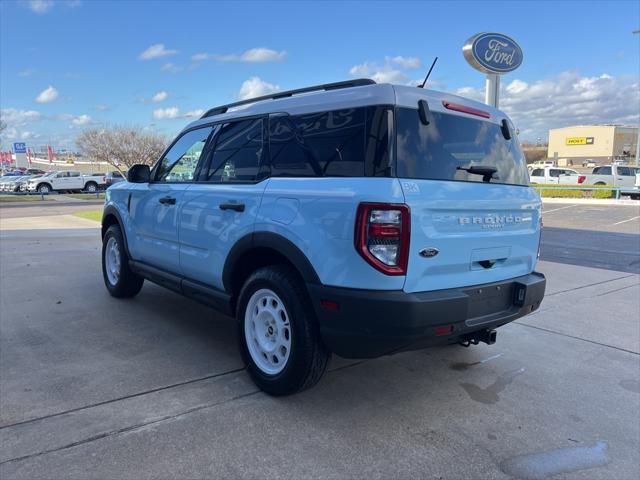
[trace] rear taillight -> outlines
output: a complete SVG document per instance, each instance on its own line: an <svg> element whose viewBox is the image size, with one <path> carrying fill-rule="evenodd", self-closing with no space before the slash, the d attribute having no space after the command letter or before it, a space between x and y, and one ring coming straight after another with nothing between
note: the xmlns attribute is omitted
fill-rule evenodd
<svg viewBox="0 0 640 480"><path fill-rule="evenodd" d="M586 179L586 176L582 175L581 174L578 178L578 184L582 184Z"/></svg>
<svg viewBox="0 0 640 480"><path fill-rule="evenodd" d="M360 255L371 265L378 270L388 275L406 275L410 240L410 211L408 206L403 204L362 203L358 206L355 235L355 246Z"/></svg>

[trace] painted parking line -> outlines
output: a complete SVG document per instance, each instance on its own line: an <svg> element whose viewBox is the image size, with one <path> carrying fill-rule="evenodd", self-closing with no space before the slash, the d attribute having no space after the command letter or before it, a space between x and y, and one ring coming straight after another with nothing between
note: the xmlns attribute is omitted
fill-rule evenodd
<svg viewBox="0 0 640 480"><path fill-rule="evenodd" d="M573 204L571 205L565 206L550 210L543 210L543 214L549 213L565 209L578 206L577 204Z"/></svg>
<svg viewBox="0 0 640 480"><path fill-rule="evenodd" d="M625 223L639 219L640 219L640 216L637 216L632 218L618 222L615 223L610 225L611 226L617 225Z"/></svg>

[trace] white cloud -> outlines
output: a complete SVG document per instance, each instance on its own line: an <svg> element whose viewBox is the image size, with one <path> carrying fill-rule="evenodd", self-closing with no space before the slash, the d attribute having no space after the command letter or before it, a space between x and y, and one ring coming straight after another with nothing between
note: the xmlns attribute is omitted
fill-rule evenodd
<svg viewBox="0 0 640 480"><path fill-rule="evenodd" d="M91 117L89 115L83 114L72 119L72 124L78 126L82 126L90 124L92 121Z"/></svg>
<svg viewBox="0 0 640 480"><path fill-rule="evenodd" d="M179 117L180 115L179 109L176 107L169 107L167 108L154 110L153 113L154 118L161 120L166 119L174 119Z"/></svg>
<svg viewBox="0 0 640 480"><path fill-rule="evenodd" d="M40 112L32 110L19 110L12 108L8 108L0 110L0 117L8 126L19 127L39 120L43 117Z"/></svg>
<svg viewBox="0 0 640 480"><path fill-rule="evenodd" d="M241 100L253 98L279 91L280 87L277 85L266 82L256 76L254 76L242 83L238 96Z"/></svg>
<svg viewBox="0 0 640 480"><path fill-rule="evenodd" d="M370 74L371 69L369 65L370 64L364 63L362 64L354 65L349 71L350 74L354 76L366 76Z"/></svg>
<svg viewBox="0 0 640 480"><path fill-rule="evenodd" d="M176 54L179 52L174 49L166 49L164 44L158 43L151 46L141 53L138 58L141 60L148 60L167 56Z"/></svg>
<svg viewBox="0 0 640 480"><path fill-rule="evenodd" d="M24 131L20 133L20 139L24 141L36 139L41 137L41 135L35 132L29 131Z"/></svg>
<svg viewBox="0 0 640 480"><path fill-rule="evenodd" d="M54 87L50 85L47 89L43 90L36 98L36 102L41 103L49 103L54 101L59 97L59 93Z"/></svg>
<svg viewBox="0 0 640 480"><path fill-rule="evenodd" d="M385 66L375 70L370 77L378 83L388 83L403 84L409 82L409 77L400 71L389 66Z"/></svg>
<svg viewBox="0 0 640 480"><path fill-rule="evenodd" d="M281 51L279 52L271 49L265 48L254 48L246 51L240 56L240 60L247 62L264 62L279 61L283 60L286 56L286 51Z"/></svg>
<svg viewBox="0 0 640 480"><path fill-rule="evenodd" d="M164 72L175 73L179 72L183 70L183 67L175 65L175 64L171 62L167 62L161 66L160 70Z"/></svg>
<svg viewBox="0 0 640 480"><path fill-rule="evenodd" d="M19 110L12 108L0 109L0 119L6 123L7 128L2 134L3 139L17 140L20 139L24 140L36 138L37 134L32 131L24 130L22 128L32 123L41 120L43 117L40 112L32 110Z"/></svg>
<svg viewBox="0 0 640 480"><path fill-rule="evenodd" d="M528 83L525 82L517 79L516 79L509 83L506 87L506 91L511 94L518 94L524 92L528 87Z"/></svg>
<svg viewBox="0 0 640 480"><path fill-rule="evenodd" d="M105 111L110 110L111 107L109 105L103 104L99 104L94 106L95 110L100 111Z"/></svg>
<svg viewBox="0 0 640 480"><path fill-rule="evenodd" d="M28 5L29 9L38 14L45 14L53 7L54 3L52 0L29 0Z"/></svg>
<svg viewBox="0 0 640 480"><path fill-rule="evenodd" d="M385 61L389 63L394 63L405 69L416 69L421 67L422 63L420 59L416 57L410 57L398 56L392 57L385 57Z"/></svg>
<svg viewBox="0 0 640 480"><path fill-rule="evenodd" d="M28 68L19 72L18 71L18 76L21 77L29 77L33 75L34 71L34 70Z"/></svg>
<svg viewBox="0 0 640 480"><path fill-rule="evenodd" d="M201 117L204 113L204 109L198 109L182 113L178 107L170 107L162 109L157 109L153 111L153 117L156 119L161 120L183 118L197 118Z"/></svg>
<svg viewBox="0 0 640 480"><path fill-rule="evenodd" d="M152 97L152 101L157 103L166 100L168 97L168 93L165 91L159 91Z"/></svg>
<svg viewBox="0 0 640 480"><path fill-rule="evenodd" d="M244 62L259 63L281 61L287 56L287 51L278 51L267 48L261 47L259 48L252 48L240 54L227 54L225 55L211 54L204 52L198 53L192 56L191 59L196 62L208 60L213 60L221 62Z"/></svg>
<svg viewBox="0 0 640 480"><path fill-rule="evenodd" d="M400 56L392 57L387 56L383 65L376 63L370 63L366 62L361 64L357 64L350 68L349 72L351 76L366 77L370 78L379 83L390 83L410 85L418 84L417 80L413 80L402 70L417 68L420 64L420 60L413 57L404 57Z"/></svg>
<svg viewBox="0 0 640 480"><path fill-rule="evenodd" d="M197 110L190 111L184 114L184 117L187 118L198 118L202 116L205 112L204 109L195 109Z"/></svg>
<svg viewBox="0 0 640 480"><path fill-rule="evenodd" d="M208 53L197 53L199 54L195 54L190 58L194 61L204 61L209 59L210 57Z"/></svg>
<svg viewBox="0 0 640 480"><path fill-rule="evenodd" d="M513 118L515 124L521 131L520 139L546 138L549 129L580 124L637 124L640 120L640 77L613 77L607 74L591 77L582 77L576 72L568 71L555 76L528 83L517 80L501 86L500 108ZM484 88L465 87L455 90L457 94L482 101L484 97Z"/></svg>

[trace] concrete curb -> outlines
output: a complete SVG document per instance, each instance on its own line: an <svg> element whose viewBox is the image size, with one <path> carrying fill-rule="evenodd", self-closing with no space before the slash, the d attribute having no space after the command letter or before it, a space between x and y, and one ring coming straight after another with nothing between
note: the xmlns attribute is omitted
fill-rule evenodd
<svg viewBox="0 0 640 480"><path fill-rule="evenodd" d="M633 206L640 207L640 201L628 199L590 199L568 198L554 198L542 197L541 199L544 204L565 204L588 205L600 205L623 206Z"/></svg>

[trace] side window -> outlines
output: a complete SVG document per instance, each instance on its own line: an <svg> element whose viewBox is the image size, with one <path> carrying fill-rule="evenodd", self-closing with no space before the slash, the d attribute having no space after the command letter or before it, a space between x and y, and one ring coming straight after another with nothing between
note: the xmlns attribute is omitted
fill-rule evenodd
<svg viewBox="0 0 640 480"><path fill-rule="evenodd" d="M156 181L161 182L193 182L195 170L207 140L212 130L212 127L205 127L187 132L174 144L161 160L157 170Z"/></svg>
<svg viewBox="0 0 640 480"><path fill-rule="evenodd" d="M531 176L535 176L542 177L544 176L544 171L541 169L534 169L531 174Z"/></svg>
<svg viewBox="0 0 640 480"><path fill-rule="evenodd" d="M559 170L554 169L550 169L549 172L549 176L552 177L559 177L561 171Z"/></svg>
<svg viewBox="0 0 640 480"><path fill-rule="evenodd" d="M357 108L294 116L273 116L270 120L270 157L271 176L302 177L343 176L365 176L364 160L365 140L365 108ZM372 149L380 148L385 138L381 138L380 146L372 145ZM388 142L384 148L389 149Z"/></svg>
<svg viewBox="0 0 640 480"><path fill-rule="evenodd" d="M633 170L628 167L619 167L617 168L618 172L618 175L625 176L631 176L635 174L631 172Z"/></svg>
<svg viewBox="0 0 640 480"><path fill-rule="evenodd" d="M601 175L610 175L612 174L611 167L600 167L599 171L597 173Z"/></svg>
<svg viewBox="0 0 640 480"><path fill-rule="evenodd" d="M70 172L69 171L69 176L72 177L80 177L80 172L74 171Z"/></svg>
<svg viewBox="0 0 640 480"><path fill-rule="evenodd" d="M56 175L57 178L65 178L69 177L69 173L67 172L58 172Z"/></svg>
<svg viewBox="0 0 640 480"><path fill-rule="evenodd" d="M257 178L263 152L263 118L252 119L223 124L215 137L213 151L208 170L205 175L205 181L222 182L242 182L253 181Z"/></svg>

